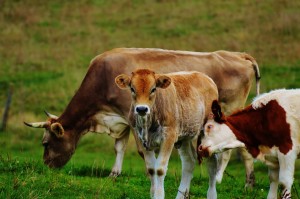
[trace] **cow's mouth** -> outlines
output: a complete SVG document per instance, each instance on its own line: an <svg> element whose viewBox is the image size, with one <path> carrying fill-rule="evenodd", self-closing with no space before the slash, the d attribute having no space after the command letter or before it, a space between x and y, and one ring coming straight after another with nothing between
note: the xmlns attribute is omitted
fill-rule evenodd
<svg viewBox="0 0 300 199"><path fill-rule="evenodd" d="M50 168L60 168L64 166L70 159L72 155L72 153L66 155L65 156L61 155L57 155L57 156L53 158L49 157L49 155L44 155L44 164L48 166Z"/></svg>
<svg viewBox="0 0 300 199"><path fill-rule="evenodd" d="M201 145L200 145L197 150L199 156L202 157L209 157L210 155L209 148L210 146L205 147Z"/></svg>
<svg viewBox="0 0 300 199"><path fill-rule="evenodd" d="M143 141L143 147L148 151L150 151L151 150L150 143L149 141Z"/></svg>

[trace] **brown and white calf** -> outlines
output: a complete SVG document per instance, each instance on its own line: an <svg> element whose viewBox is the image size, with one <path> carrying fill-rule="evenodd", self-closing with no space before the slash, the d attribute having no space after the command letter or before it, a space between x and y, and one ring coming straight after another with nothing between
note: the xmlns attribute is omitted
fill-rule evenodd
<svg viewBox="0 0 300 199"><path fill-rule="evenodd" d="M246 147L253 157L265 163L269 169L270 189L268 194L268 198L276 199L278 186L279 183L283 185L284 189L282 193L282 198L291 198L291 188L293 183L295 163L300 151L300 89L294 89L290 90L280 89L262 95L256 98L250 106L227 117L224 116L217 101L213 102L212 108L214 119L207 122L205 126L205 135L198 149L199 154L203 156L209 156L215 153L226 151L224 150L240 147Z"/></svg>
<svg viewBox="0 0 300 199"><path fill-rule="evenodd" d="M182 72L163 74L156 74L152 71L147 69L140 69L133 72L131 76L124 74L119 75L116 79L116 84L122 89L127 89L131 91L132 101L129 115L130 121L143 146L143 151L147 170L151 180L151 188L150 193L152 198L164 198L164 179L166 175L169 159L174 146L178 148L182 163L182 176L181 181L176 198L184 198L189 191L190 183L192 178L196 160L196 151L192 144L192 139L198 136L208 115L212 101L218 99L218 93L217 88L212 79L202 73L196 72ZM159 151L156 159L155 151Z"/></svg>
<svg viewBox="0 0 300 199"><path fill-rule="evenodd" d="M115 141L116 160L112 170L111 175L117 176L121 173L124 154L127 146L129 136L131 129L127 118L131 101L131 97L130 93L121 91L114 82L116 76L123 73L128 74L138 68L144 68L146 67L159 73L165 73L181 71L195 71L202 72L212 78L218 87L219 101L226 114L232 113L235 110L243 107L247 99L253 80L256 80L256 91L259 92L259 79L260 77L258 65L253 57L246 53L222 51L210 52L197 52L142 48L116 48L96 56L91 62L85 77L77 91L68 104L62 114L58 117L48 114L49 118L46 122L27 123L30 127L45 128L44 135L42 142L44 146L44 163L51 167L61 167L65 165L72 156L81 137L88 132L103 133L110 135ZM210 187L207 194L212 198L216 197L216 180L221 180L223 172L229 160L230 155L227 151L223 156L221 165L217 172L214 166L210 167ZM245 149L241 149L246 168L247 185L253 185L253 158L247 153ZM211 164L215 166L216 162L213 158ZM141 155L142 150L138 149Z"/></svg>

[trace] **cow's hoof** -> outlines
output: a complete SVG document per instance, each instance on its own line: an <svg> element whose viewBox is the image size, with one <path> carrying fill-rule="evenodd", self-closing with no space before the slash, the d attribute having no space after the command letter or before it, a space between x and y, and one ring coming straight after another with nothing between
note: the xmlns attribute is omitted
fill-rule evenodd
<svg viewBox="0 0 300 199"><path fill-rule="evenodd" d="M246 176L246 180L245 189L253 189L253 188L255 184L255 178L254 171L252 171L249 176L247 174Z"/></svg>
<svg viewBox="0 0 300 199"><path fill-rule="evenodd" d="M222 172L217 172L216 177L217 184L218 182L220 184L222 182L223 174Z"/></svg>
<svg viewBox="0 0 300 199"><path fill-rule="evenodd" d="M112 171L109 176L109 177L113 177L113 178L117 177L122 173L120 172Z"/></svg>

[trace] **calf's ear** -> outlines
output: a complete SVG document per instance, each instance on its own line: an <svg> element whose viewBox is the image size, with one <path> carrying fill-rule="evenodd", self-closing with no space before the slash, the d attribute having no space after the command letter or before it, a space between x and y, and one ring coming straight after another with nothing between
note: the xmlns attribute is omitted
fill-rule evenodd
<svg viewBox="0 0 300 199"><path fill-rule="evenodd" d="M164 89L168 87L171 83L171 78L165 75L159 75L156 79L156 87L162 88Z"/></svg>
<svg viewBox="0 0 300 199"><path fill-rule="evenodd" d="M121 89L125 89L129 88L130 81L130 77L129 76L125 74L120 74L122 75L118 75L115 79L115 82L117 86Z"/></svg>
<svg viewBox="0 0 300 199"><path fill-rule="evenodd" d="M214 100L212 104L212 109L211 107L212 111L213 115L214 115L214 119L216 122L220 122L224 121L223 114L221 108L221 107L218 102L217 100Z"/></svg>

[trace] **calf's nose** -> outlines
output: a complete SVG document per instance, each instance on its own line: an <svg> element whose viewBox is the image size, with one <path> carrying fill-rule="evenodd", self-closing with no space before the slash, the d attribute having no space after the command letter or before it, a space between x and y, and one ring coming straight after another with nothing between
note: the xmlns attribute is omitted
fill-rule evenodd
<svg viewBox="0 0 300 199"><path fill-rule="evenodd" d="M199 147L198 145L198 150L197 150L199 158L200 156L201 158L202 160L202 157L208 157L209 156L209 152L208 148L210 147L206 147L201 145Z"/></svg>
<svg viewBox="0 0 300 199"><path fill-rule="evenodd" d="M148 106L136 106L136 110L135 108L136 113L137 113L142 116L147 115L145 114L149 113L149 109Z"/></svg>

